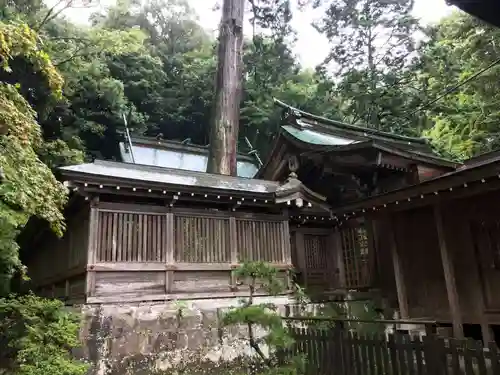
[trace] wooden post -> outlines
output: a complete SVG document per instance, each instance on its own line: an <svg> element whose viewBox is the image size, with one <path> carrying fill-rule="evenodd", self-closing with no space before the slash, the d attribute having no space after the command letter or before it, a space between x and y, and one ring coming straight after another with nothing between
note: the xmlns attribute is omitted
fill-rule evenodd
<svg viewBox="0 0 500 375"><path fill-rule="evenodd" d="M296 248L296 252L297 264L298 271L302 273L302 281L307 288L307 274L305 254L304 235L302 231L298 228L295 233Z"/></svg>
<svg viewBox="0 0 500 375"><path fill-rule="evenodd" d="M166 214L166 235L165 237L166 243L164 244L166 253L165 290L166 294L172 293L172 289L174 276L174 272L171 268L174 266L175 262L175 243L174 238L175 234L174 229L174 214L170 212Z"/></svg>
<svg viewBox="0 0 500 375"><path fill-rule="evenodd" d="M476 299L476 306L477 312L480 317L480 322L483 342L485 347L487 347L487 344L493 341L492 334L489 324L488 319L485 313L486 306L484 298L484 293L482 289L481 271L480 263L481 261L478 253L475 247L474 239L472 231L470 225L467 225L467 240L469 251L472 257L472 260L476 266L475 273L476 271L476 291L475 295Z"/></svg>
<svg viewBox="0 0 500 375"><path fill-rule="evenodd" d="M437 232L440 251L448 298L452 320L453 326L454 337L460 339L464 337L462 319L460 309L454 269L453 260L447 245L445 236L446 236L444 229L441 208L439 204L434 206L434 215Z"/></svg>
<svg viewBox="0 0 500 375"><path fill-rule="evenodd" d="M385 229L389 231L390 244L395 278L400 315L401 319L409 319L409 308L408 304L406 284L404 276L404 270L396 240L393 222L392 223L392 219L388 228Z"/></svg>
<svg viewBox="0 0 500 375"><path fill-rule="evenodd" d="M338 269L338 275L339 287L343 288L347 288L346 273L345 267L343 250L341 232L339 228L336 228L333 235L334 237L334 249L337 271Z"/></svg>
<svg viewBox="0 0 500 375"><path fill-rule="evenodd" d="M209 154L207 168L208 172L235 176L237 171L236 152L238 136L239 120L239 111L242 87L242 56L243 34L243 17L245 0L223 0L222 17L219 30L218 66L215 93L215 106L213 120L211 126Z"/></svg>
<svg viewBox="0 0 500 375"><path fill-rule="evenodd" d="M229 242L231 258L231 267L230 282L232 291L237 289L237 281L234 275L233 268L238 266L238 261L239 263L238 257L237 234L237 230L236 219L233 215L229 219Z"/></svg>
<svg viewBox="0 0 500 375"><path fill-rule="evenodd" d="M289 223L288 219L283 221L283 225L281 233L282 233L282 262L288 266L292 264L291 248L290 239ZM292 282L289 268L287 268L286 273L286 287L288 291L292 286Z"/></svg>
<svg viewBox="0 0 500 375"><path fill-rule="evenodd" d="M96 262L96 257L98 237L99 221L99 213L98 206L99 200L96 196L91 202L90 214L89 223L89 233L87 251L87 266L93 266ZM96 276L95 271L87 267L86 284L85 291L86 297L94 296L95 292L95 280Z"/></svg>

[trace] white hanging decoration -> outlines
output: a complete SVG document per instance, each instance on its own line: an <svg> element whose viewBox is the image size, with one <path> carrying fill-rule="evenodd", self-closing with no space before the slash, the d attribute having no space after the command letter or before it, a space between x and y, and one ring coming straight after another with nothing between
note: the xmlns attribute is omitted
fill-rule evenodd
<svg viewBox="0 0 500 375"><path fill-rule="evenodd" d="M295 201L296 206L300 208L303 206L303 202L304 203L302 198L297 198Z"/></svg>

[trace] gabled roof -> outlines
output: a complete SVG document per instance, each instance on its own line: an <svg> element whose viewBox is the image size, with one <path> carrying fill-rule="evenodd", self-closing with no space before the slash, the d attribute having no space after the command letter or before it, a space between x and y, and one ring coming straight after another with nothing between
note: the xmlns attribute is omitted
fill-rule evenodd
<svg viewBox="0 0 500 375"><path fill-rule="evenodd" d="M369 139L378 140L394 143L397 142L406 145L420 145L426 148L428 147L427 141L422 138L411 137L394 134L367 127L345 123L309 113L293 107L275 98L274 103L286 110L285 118L289 118L290 122L299 128L308 128L313 132L310 133L311 139L303 139L308 143L315 143L314 138L319 135L312 133L319 133L320 138L322 133L324 133L322 144L337 145L335 136L346 139L340 143L347 141L360 141ZM327 141L330 137L330 142Z"/></svg>
<svg viewBox="0 0 500 375"><path fill-rule="evenodd" d="M369 149L379 151L383 154L399 158L407 164L412 164L412 161L446 172L455 169L459 164L443 158L435 154L427 140L423 138L411 137L389 133L366 127L348 124L312 114L295 108L275 99L275 103L284 109L280 131L276 139L271 153L263 167L258 172L257 176L270 176L276 166L275 159L283 157L282 147L284 143L292 146L292 151L304 155L324 154L333 155L337 153L348 153L355 154Z"/></svg>
<svg viewBox="0 0 500 375"><path fill-rule="evenodd" d="M130 147L127 142L120 142L119 145L121 160L127 163L134 163L146 165L171 168L202 172L206 171L208 159L208 146L195 145L185 142L170 141L149 137L131 136L132 148L132 152L130 152ZM237 156L237 172L239 177L245 177L250 178L254 176L258 170L258 166L256 160L251 156L239 153Z"/></svg>
<svg viewBox="0 0 500 375"><path fill-rule="evenodd" d="M312 114L295 108L275 99L277 105L285 109L285 120L290 124L282 126L284 136L299 142L303 145L316 148L320 147L326 150L335 151L343 146L357 144L362 144L371 146L387 152L425 162L456 168L456 164L435 154L425 138L410 137L381 131L371 128L348 124Z"/></svg>

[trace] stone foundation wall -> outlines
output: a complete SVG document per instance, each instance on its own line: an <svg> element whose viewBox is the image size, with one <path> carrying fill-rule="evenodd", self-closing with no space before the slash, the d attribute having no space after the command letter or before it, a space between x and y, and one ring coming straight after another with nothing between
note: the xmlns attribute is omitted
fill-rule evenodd
<svg viewBox="0 0 500 375"><path fill-rule="evenodd" d="M89 360L92 366L91 373L97 375L122 375L126 374L147 375L157 372L164 373L175 373L175 369L189 368L191 373L200 368L223 366L246 357L252 354L245 339L246 335L246 327L222 327L220 318L227 309L238 305L238 299L225 299L199 300L153 304L95 305L82 305L83 321L81 334L83 346L78 355ZM285 306L293 302L287 297L257 297L254 303L273 303L278 306L281 314L285 315ZM265 332L257 332L258 337ZM216 369L214 374L220 373Z"/></svg>

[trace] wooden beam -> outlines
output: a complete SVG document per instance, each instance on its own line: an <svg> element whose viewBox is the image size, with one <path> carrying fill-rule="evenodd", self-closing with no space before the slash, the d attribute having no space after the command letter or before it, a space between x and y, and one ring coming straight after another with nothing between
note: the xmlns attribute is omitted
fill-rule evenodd
<svg viewBox="0 0 500 375"><path fill-rule="evenodd" d="M388 230L389 230L390 245L394 271L396 287L397 291L398 302L400 313L400 319L409 319L409 308L407 296L407 292L405 279L404 274L404 269L401 258L401 255L398 248L394 228L394 224L391 220Z"/></svg>
<svg viewBox="0 0 500 375"><path fill-rule="evenodd" d="M448 298L452 320L454 337L460 339L464 338L463 328L463 324L460 310L458 294L455 277L454 266L452 256L447 245L446 237L443 222L441 205L434 205L434 215L437 232L440 251Z"/></svg>
<svg viewBox="0 0 500 375"><path fill-rule="evenodd" d="M229 271L240 265L238 263L177 263L173 262L169 263L153 262L102 262L93 264L87 266L87 271L98 272L138 272L171 271ZM272 266L280 270L285 270L291 268L292 264L271 263Z"/></svg>

